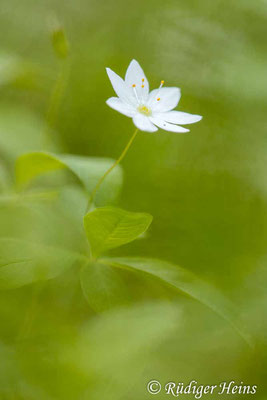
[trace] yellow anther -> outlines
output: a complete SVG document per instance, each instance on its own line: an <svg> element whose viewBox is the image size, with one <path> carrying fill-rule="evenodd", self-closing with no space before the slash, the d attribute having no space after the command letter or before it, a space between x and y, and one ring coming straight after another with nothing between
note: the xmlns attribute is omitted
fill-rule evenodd
<svg viewBox="0 0 267 400"><path fill-rule="evenodd" d="M142 81L143 82L146 80L143 78Z"/></svg>
<svg viewBox="0 0 267 400"><path fill-rule="evenodd" d="M136 86L136 84L133 84L132 87L135 88Z"/></svg>
<svg viewBox="0 0 267 400"><path fill-rule="evenodd" d="M165 81L163 80L161 80L161 85L163 85Z"/></svg>
<svg viewBox="0 0 267 400"><path fill-rule="evenodd" d="M144 85L140 86L143 88L144 88Z"/></svg>
<svg viewBox="0 0 267 400"><path fill-rule="evenodd" d="M157 98L157 101L160 101L160 98Z"/></svg>

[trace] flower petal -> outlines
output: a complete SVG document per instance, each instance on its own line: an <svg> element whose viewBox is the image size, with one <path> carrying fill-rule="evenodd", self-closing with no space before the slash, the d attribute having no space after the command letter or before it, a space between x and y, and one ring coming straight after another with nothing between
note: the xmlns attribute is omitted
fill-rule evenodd
<svg viewBox="0 0 267 400"><path fill-rule="evenodd" d="M176 107L179 101L181 96L181 92L179 88L171 87L170 88L166 87L161 87L163 88L153 90L149 95L148 102L148 104L151 108L153 112L164 112L169 111Z"/></svg>
<svg viewBox="0 0 267 400"><path fill-rule="evenodd" d="M135 108L127 104L117 97L110 97L106 102L110 107L123 114L129 117L133 117L136 112Z"/></svg>
<svg viewBox="0 0 267 400"><path fill-rule="evenodd" d="M124 81L124 80L113 71L109 68L106 68L107 73L112 85L114 90L119 98L124 102L130 105L134 105L137 106L137 101Z"/></svg>
<svg viewBox="0 0 267 400"><path fill-rule="evenodd" d="M195 115L179 111L168 111L170 112L161 113L157 113L156 116L161 119L167 122L169 122L175 124L188 124L195 123L201 120L203 116Z"/></svg>
<svg viewBox="0 0 267 400"><path fill-rule="evenodd" d="M158 128L154 126L148 117L139 113L138 113L133 117L133 121L136 127L141 130L144 131L150 132L154 132L158 130Z"/></svg>
<svg viewBox="0 0 267 400"><path fill-rule="evenodd" d="M160 118L156 117L150 117L150 121L160 128L164 130L179 133L184 133L189 132L189 130L180 126L168 123L169 122L166 122Z"/></svg>
<svg viewBox="0 0 267 400"><path fill-rule="evenodd" d="M149 84L144 72L139 64L136 60L132 60L126 72L125 79L125 81L128 87L133 91L133 85L136 85L135 88L137 95L141 102L143 100L147 100L149 91ZM144 87L141 86L143 85Z"/></svg>

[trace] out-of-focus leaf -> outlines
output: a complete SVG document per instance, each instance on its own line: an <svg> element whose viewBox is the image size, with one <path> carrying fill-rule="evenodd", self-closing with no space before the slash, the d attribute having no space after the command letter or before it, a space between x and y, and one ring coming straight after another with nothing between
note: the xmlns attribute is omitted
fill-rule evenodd
<svg viewBox="0 0 267 400"><path fill-rule="evenodd" d="M0 289L10 289L20 287L24 285L38 281L52 279L59 275L74 265L75 262L84 262L85 256L56 247L48 246L41 244L36 244L16 239L0 239Z"/></svg>
<svg viewBox="0 0 267 400"><path fill-rule="evenodd" d="M26 89L36 88L38 84L38 78L40 79L40 70L29 61L22 59L17 56L10 54L0 54L0 87L6 85L14 85L19 88Z"/></svg>
<svg viewBox="0 0 267 400"><path fill-rule="evenodd" d="M69 45L64 28L62 24L58 19L56 14L54 14L49 17L48 21L51 34L51 39L54 51L55 51L56 56L60 58L60 59L64 59L68 56L69 52Z"/></svg>
<svg viewBox="0 0 267 400"><path fill-rule="evenodd" d="M12 393L12 388L21 376L19 372L18 363L16 359L15 354L14 348L8 346L1 342L0 343L0 356L2 361L0 367L0 394L1 398L8 398Z"/></svg>
<svg viewBox="0 0 267 400"><path fill-rule="evenodd" d="M67 40L66 35L62 27L61 28L60 26L53 30L52 35L52 41L53 47L57 56L60 58L64 58L63 59L67 57L69 52L69 45Z"/></svg>
<svg viewBox="0 0 267 400"><path fill-rule="evenodd" d="M84 295L92 309L99 312L107 309L115 305L122 304L127 297L127 290L120 276L118 269L98 262L90 262L81 269L80 276L81 285Z"/></svg>
<svg viewBox="0 0 267 400"><path fill-rule="evenodd" d="M82 222L88 199L88 197L80 185L67 185L56 190L50 190L46 191L35 188L31 190L15 193L6 192L0 195L0 237L7 238L15 238L33 242L43 243L49 246L61 247L76 252L88 253L89 249L89 245L84 230Z"/></svg>
<svg viewBox="0 0 267 400"><path fill-rule="evenodd" d="M1 192L7 189L10 185L10 178L8 174L8 172L5 166L1 161L0 163L0 192Z"/></svg>
<svg viewBox="0 0 267 400"><path fill-rule="evenodd" d="M50 171L52 171L66 168L65 164L59 159L61 158L48 153L40 152L35 152L33 153L26 154L19 157L16 162L16 179L19 186L26 186L30 181L39 176Z"/></svg>
<svg viewBox="0 0 267 400"><path fill-rule="evenodd" d="M144 213L135 213L112 207L102 207L86 214L84 218L84 224L87 237L91 247L92 254L96 256L110 249L115 248L132 241L145 232L151 223L153 218L150 214Z"/></svg>
<svg viewBox="0 0 267 400"><path fill-rule="evenodd" d="M43 143L45 127L45 123L35 115L29 111L25 109L8 106L1 106L0 111L0 154L2 154L9 160L14 161L16 157L25 152L40 150L43 148Z"/></svg>
<svg viewBox="0 0 267 400"><path fill-rule="evenodd" d="M230 323L237 332L251 345L251 338L244 328L239 315L235 307L223 294L210 284L200 279L192 273L181 267L162 260L139 258L109 258L107 261L109 265L116 266L120 268L128 268L144 272L150 274L177 289L183 292L207 306Z"/></svg>
<svg viewBox="0 0 267 400"><path fill-rule="evenodd" d="M17 57L9 55L4 54L0 54L0 85L3 85L8 84L14 80L18 74L19 68L19 62L17 58Z"/></svg>
<svg viewBox="0 0 267 400"><path fill-rule="evenodd" d="M93 373L103 377L103 375L107 377L111 375L115 380L123 382L125 374L129 376L129 370L134 373L133 378L137 378L137 372L139 379L145 364L145 360L150 361L147 357L151 351L155 351L158 345L166 340L170 335L174 333L181 319L181 311L177 304L173 305L165 301L157 301L153 303L143 303L135 305L132 307L123 307L114 309L97 316L84 326L74 348L64 349L63 359L70 361L81 370L88 374Z"/></svg>
<svg viewBox="0 0 267 400"><path fill-rule="evenodd" d="M64 154L58 155L42 152L35 152L20 156L17 160L16 165L16 178L19 186L24 186L30 183L35 178L50 171L66 169L73 173L80 181L88 193L91 192L99 179L114 162L113 159L92 157L86 157ZM118 196L123 180L123 175L121 167L119 166L112 171L107 177L101 186L96 196L96 204L109 202L113 200Z"/></svg>
<svg viewBox="0 0 267 400"><path fill-rule="evenodd" d="M80 186L74 185L67 185L59 190L58 202L58 206L64 215L72 222L72 226L76 228L80 231L81 235L84 236L84 231L83 226L81 222L84 216L84 211L86 208L88 201L88 197L86 193Z"/></svg>

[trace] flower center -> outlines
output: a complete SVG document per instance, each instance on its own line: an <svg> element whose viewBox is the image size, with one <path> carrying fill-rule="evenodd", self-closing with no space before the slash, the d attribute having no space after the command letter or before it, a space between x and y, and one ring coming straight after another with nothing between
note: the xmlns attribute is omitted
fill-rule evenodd
<svg viewBox="0 0 267 400"><path fill-rule="evenodd" d="M144 105L139 105L138 110L141 114L148 116L150 116L152 113L151 109Z"/></svg>
<svg viewBox="0 0 267 400"><path fill-rule="evenodd" d="M152 111L150 108L143 104L144 100L143 95L143 90L145 86L145 80L143 77L141 87L141 94L140 92L140 88L137 94L136 85L134 82L132 85L133 92L136 99L138 105L137 110L140 113L146 116L150 116L152 115ZM159 97L158 96L160 92L160 90L164 84L164 81L162 80L159 87L157 92L156 93L156 100L159 101L162 99ZM140 97L140 99L138 95L138 94L139 92Z"/></svg>

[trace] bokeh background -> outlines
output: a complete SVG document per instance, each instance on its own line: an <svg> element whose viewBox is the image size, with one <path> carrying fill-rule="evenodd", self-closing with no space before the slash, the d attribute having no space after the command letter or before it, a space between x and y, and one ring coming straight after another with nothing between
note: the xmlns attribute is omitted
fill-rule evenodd
<svg viewBox="0 0 267 400"><path fill-rule="evenodd" d="M122 164L126 176L118 205L131 211L142 211L152 213L154 221L146 237L112 252L117 255L145 256L168 260L189 270L218 288L235 303L253 337L254 347L250 348L224 321L202 305L155 282L139 276L131 276L132 301L99 314L90 309L82 295L76 269L44 284L29 285L19 289L0 292L1 333L0 350L0 399L54 400L145 399L152 396L146 392L147 381L157 378L162 384L171 381L188 383L192 378L200 383L212 384L231 380L259 386L255 399L266 399L266 298L267 190L266 169L267 153L266 118L267 96L267 2L263 0L201 0L110 1L106 0L0 0L0 155L0 186L5 187L12 179L15 157L24 152L40 147L40 132L46 129L46 115L53 88L67 62L68 75L61 104L47 143L42 144L44 148L56 147L57 151L88 156L118 157L134 129L131 120L108 108L104 101L114 93L104 70L108 66L123 76L131 59L136 58L143 67L152 87L157 87L162 79L170 86L180 86L182 93L179 110L204 115L201 122L191 126L191 132L184 135L160 131L156 134L140 133ZM75 237L75 229L83 229L73 225L73 234L70 238L63 225L58 235L53 231L57 221L49 217L47 208L40 209L37 220L18 207L4 204L0 206L1 236L17 233L21 237L42 232L51 237L51 232L71 247ZM63 26L70 45L68 61L59 60L51 44L51 23L56 17ZM167 396L162 393L154 397L163 399ZM228 394L229 399L241 397Z"/></svg>

